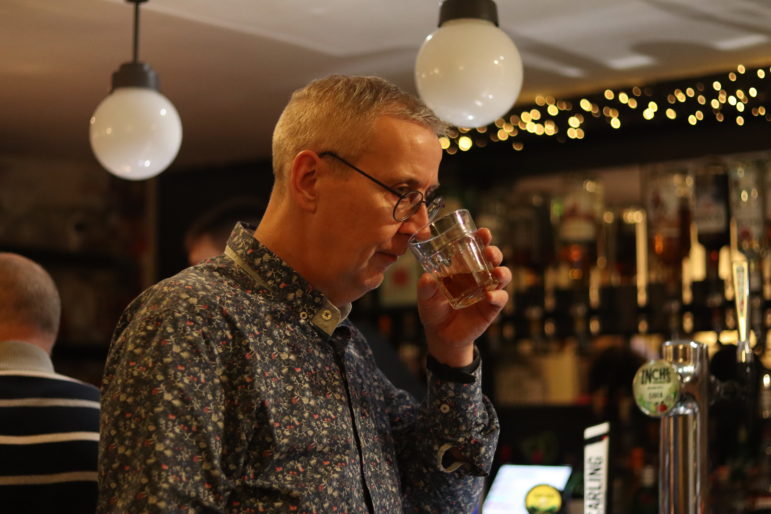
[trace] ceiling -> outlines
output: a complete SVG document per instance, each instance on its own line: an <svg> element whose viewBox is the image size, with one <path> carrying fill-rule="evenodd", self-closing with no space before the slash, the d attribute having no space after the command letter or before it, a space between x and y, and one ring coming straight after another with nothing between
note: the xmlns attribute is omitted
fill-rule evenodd
<svg viewBox="0 0 771 514"><path fill-rule="evenodd" d="M175 104L183 121L184 139L173 170L265 158L269 155L271 129L291 91L313 78L332 73L379 74L414 92L413 64L421 42L437 26L438 0L151 0L142 6L140 59L151 64L160 76L162 92ZM538 93L565 98L597 90L732 70L738 65L771 65L771 0L497 0L501 28L511 36L524 60L524 84L518 103L530 103ZM2 0L0 42L0 152L94 163L88 143L88 119L109 90L111 73L130 58L133 5L121 0Z"/></svg>

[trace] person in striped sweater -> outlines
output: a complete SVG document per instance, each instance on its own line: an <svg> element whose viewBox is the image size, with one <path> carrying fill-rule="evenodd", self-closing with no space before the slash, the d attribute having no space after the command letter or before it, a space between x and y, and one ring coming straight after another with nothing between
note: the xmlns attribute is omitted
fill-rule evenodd
<svg viewBox="0 0 771 514"><path fill-rule="evenodd" d="M51 277L40 265L18 254L0 252L0 511L11 513L94 513L97 500L97 460L99 429L100 391L94 386L55 372L50 355L56 339L60 322L61 302L57 288Z"/></svg>

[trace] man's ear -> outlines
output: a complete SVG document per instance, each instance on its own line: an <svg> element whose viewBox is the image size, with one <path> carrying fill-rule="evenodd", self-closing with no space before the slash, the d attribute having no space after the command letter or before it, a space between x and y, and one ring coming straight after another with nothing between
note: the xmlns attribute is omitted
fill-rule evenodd
<svg viewBox="0 0 771 514"><path fill-rule="evenodd" d="M318 193L318 172L317 168L320 163L320 158L315 152L308 150L303 150L295 156L291 164L289 180L289 189L290 195L297 205L302 209L310 212L314 212L317 205Z"/></svg>

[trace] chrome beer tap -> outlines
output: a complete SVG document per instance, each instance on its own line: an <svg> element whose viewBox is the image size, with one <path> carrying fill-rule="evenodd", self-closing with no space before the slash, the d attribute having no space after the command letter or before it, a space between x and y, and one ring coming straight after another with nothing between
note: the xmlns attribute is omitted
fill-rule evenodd
<svg viewBox="0 0 771 514"><path fill-rule="evenodd" d="M708 441L708 418L710 379L707 345L694 341L668 341L662 345L662 357L675 366L680 386L680 398L672 410L666 413L661 419L660 434L659 512L669 514L700 514L706 512L708 465L707 449Z"/></svg>
<svg viewBox="0 0 771 514"><path fill-rule="evenodd" d="M737 380L720 383L710 375L707 345L695 341L677 340L664 342L661 351L662 359L644 364L634 378L635 398L640 409L646 414L660 418L659 514L703 514L707 512L708 498L708 413L710 402L710 391L714 390L718 395L752 403L754 359L748 335L748 314L749 292L748 270L746 259L732 262L738 332L736 356Z"/></svg>
<svg viewBox="0 0 771 514"><path fill-rule="evenodd" d="M708 491L707 477L708 469L707 445L708 441L708 418L710 379L707 345L689 340L675 340L662 343L662 359L647 363L640 368L634 378L634 391L638 407L646 414L660 418L659 514L706 514Z"/></svg>

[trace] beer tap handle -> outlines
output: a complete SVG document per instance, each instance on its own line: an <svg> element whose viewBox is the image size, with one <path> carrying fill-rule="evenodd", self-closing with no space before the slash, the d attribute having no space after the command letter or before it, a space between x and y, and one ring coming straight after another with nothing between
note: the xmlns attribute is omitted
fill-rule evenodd
<svg viewBox="0 0 771 514"><path fill-rule="evenodd" d="M746 426L748 437L752 438L755 428L756 400L755 367L757 363L753 362L754 358L750 345L749 334L749 272L747 259L733 261L732 266L738 329L739 337L737 343L736 366L737 381L741 391L746 413Z"/></svg>
<svg viewBox="0 0 771 514"><path fill-rule="evenodd" d="M733 279L738 330L737 353L736 359L739 366L739 376L742 377L745 372L744 368L750 368L753 360L752 350L751 350L748 330L749 318L749 287L748 264L746 259L737 259L732 262Z"/></svg>

